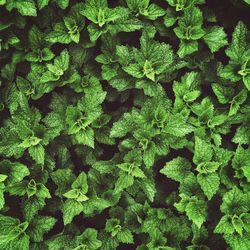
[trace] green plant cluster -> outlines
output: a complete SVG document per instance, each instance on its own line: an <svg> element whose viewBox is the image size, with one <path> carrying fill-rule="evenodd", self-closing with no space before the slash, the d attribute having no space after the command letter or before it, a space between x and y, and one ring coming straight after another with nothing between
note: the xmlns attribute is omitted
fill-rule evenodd
<svg viewBox="0 0 250 250"><path fill-rule="evenodd" d="M219 249L250 250L250 68L250 0L108 0L0 0L0 250L110 250L114 249L141 250L176 250L180 249L197 250Z"/></svg>

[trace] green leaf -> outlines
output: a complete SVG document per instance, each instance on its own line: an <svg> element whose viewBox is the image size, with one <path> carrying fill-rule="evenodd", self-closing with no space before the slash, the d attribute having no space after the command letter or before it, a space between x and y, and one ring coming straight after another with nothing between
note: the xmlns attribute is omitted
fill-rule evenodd
<svg viewBox="0 0 250 250"><path fill-rule="evenodd" d="M134 177L140 178L144 178L146 177L142 170L137 166L133 164L127 163L121 163L123 164L118 164L117 167L124 171L128 174Z"/></svg>
<svg viewBox="0 0 250 250"><path fill-rule="evenodd" d="M62 235L63 234L58 234L46 241L46 245L47 245L49 250L59 250L63 248L74 248L75 246L75 242L72 236L66 234Z"/></svg>
<svg viewBox="0 0 250 250"><path fill-rule="evenodd" d="M164 16L165 12L165 10L159 6L155 4L150 4L146 11L141 13L146 16L149 20L155 20L159 17Z"/></svg>
<svg viewBox="0 0 250 250"><path fill-rule="evenodd" d="M219 162L203 162L205 163L201 163L197 166L196 170L200 173L204 173L205 174L209 173L213 173L219 168L220 164Z"/></svg>
<svg viewBox="0 0 250 250"><path fill-rule="evenodd" d="M246 25L241 21L239 21L233 32L232 37L232 41L230 45L226 50L226 53L229 58L234 62L239 63L241 63L243 54L249 47L247 40L248 34L248 30Z"/></svg>
<svg viewBox="0 0 250 250"><path fill-rule="evenodd" d="M250 222L249 224L250 220L250 214L248 213L244 213L240 215L240 218L242 221L243 222L245 231L249 233L250 229Z"/></svg>
<svg viewBox="0 0 250 250"><path fill-rule="evenodd" d="M153 202L156 192L156 189L154 181L147 178L144 178L140 183L141 186L143 191L146 195L148 199L152 202Z"/></svg>
<svg viewBox="0 0 250 250"><path fill-rule="evenodd" d="M133 176L139 178L145 178L146 177L144 173L139 167L135 167L131 174Z"/></svg>
<svg viewBox="0 0 250 250"><path fill-rule="evenodd" d="M77 236L77 239L78 245L83 244L81 245L85 245L91 249L91 250L100 249L102 242L101 241L97 239L97 230L92 228L87 228L81 235Z"/></svg>
<svg viewBox="0 0 250 250"><path fill-rule="evenodd" d="M125 228L122 229L122 230L118 232L116 236L119 241L126 244L133 244L134 242L133 235L129 229Z"/></svg>
<svg viewBox="0 0 250 250"><path fill-rule="evenodd" d="M200 95L202 93L198 90L193 90L195 91L191 91L187 93L183 96L183 100L188 103L195 101Z"/></svg>
<svg viewBox="0 0 250 250"><path fill-rule="evenodd" d="M231 116L235 115L238 111L240 107L240 105L241 105L246 101L248 94L247 90L246 89L242 89L233 99L231 102L229 113L229 116Z"/></svg>
<svg viewBox="0 0 250 250"><path fill-rule="evenodd" d="M102 10L104 10L107 6L107 1L105 0L100 0L96 1L90 0L85 3L84 8L81 12L81 14L85 16L85 17L91 21L96 24L98 24L98 16L100 8Z"/></svg>
<svg viewBox="0 0 250 250"><path fill-rule="evenodd" d="M129 49L128 46L118 45L116 47L116 54L120 63L123 65L126 65L130 57Z"/></svg>
<svg viewBox="0 0 250 250"><path fill-rule="evenodd" d="M39 9L40 10L49 4L49 0L37 0L37 4Z"/></svg>
<svg viewBox="0 0 250 250"><path fill-rule="evenodd" d="M149 2L151 1L147 0L141 0L143 1L135 0L126 0L126 2L130 10L131 9L132 11L136 11L140 9L147 9L149 5Z"/></svg>
<svg viewBox="0 0 250 250"><path fill-rule="evenodd" d="M3 183L2 184L0 180L0 211L4 206L5 202L4 195L4 190L5 186Z"/></svg>
<svg viewBox="0 0 250 250"><path fill-rule="evenodd" d="M87 28L88 30L91 42L95 42L103 33L103 31L99 30L94 24L90 24L90 26L89 24Z"/></svg>
<svg viewBox="0 0 250 250"><path fill-rule="evenodd" d="M66 9L67 8L69 4L69 0L56 0L56 1L58 5L61 9Z"/></svg>
<svg viewBox="0 0 250 250"><path fill-rule="evenodd" d="M249 92L250 90L250 78L249 74L245 76L243 76L243 82Z"/></svg>
<svg viewBox="0 0 250 250"><path fill-rule="evenodd" d="M248 182L250 182L250 165L245 165L243 168L243 172L245 177L247 178Z"/></svg>
<svg viewBox="0 0 250 250"><path fill-rule="evenodd" d="M35 4L33 0L11 0L7 2L6 5L7 10L11 11L14 8L16 8L21 15L26 16L37 16L37 13Z"/></svg>
<svg viewBox="0 0 250 250"><path fill-rule="evenodd" d="M197 51L198 51L198 42L196 41L191 41L185 42L187 41L181 41L177 54L178 54L180 58L183 58L188 55L192 54Z"/></svg>
<svg viewBox="0 0 250 250"><path fill-rule="evenodd" d="M195 142L194 153L193 162L198 165L199 164L203 162L206 162L211 160L212 156L212 149L210 145L203 140L196 136L195 138Z"/></svg>
<svg viewBox="0 0 250 250"><path fill-rule="evenodd" d="M188 176L180 183L180 188L179 186L180 192L181 193L182 193L189 196L195 195L196 193L200 193L200 185L198 184L196 176L192 173L190 172Z"/></svg>
<svg viewBox="0 0 250 250"><path fill-rule="evenodd" d="M66 27L68 31L67 33L70 35L72 41L76 42L74 43L79 43L80 37L79 27L77 26L76 22L73 18L69 17L65 17L63 18L64 24Z"/></svg>
<svg viewBox="0 0 250 250"><path fill-rule="evenodd" d="M27 222L21 223L18 219L14 219L14 218L1 215L0 217L1 227L0 240L1 238L0 244L0 248L3 249L11 249L16 250L21 249L28 250L29 248L29 237L25 232L29 224Z"/></svg>
<svg viewBox="0 0 250 250"><path fill-rule="evenodd" d="M47 198L51 198L50 192L49 191L43 184L39 183L35 186L37 187L36 194L36 196L43 199Z"/></svg>
<svg viewBox="0 0 250 250"><path fill-rule="evenodd" d="M84 192L84 194L88 192L87 176L83 171L82 173L80 173L76 179L72 184L71 187L76 189L80 189L83 194Z"/></svg>
<svg viewBox="0 0 250 250"><path fill-rule="evenodd" d="M0 196L0 250L110 250L123 248L140 250L183 249L193 250L214 248L248 250L250 245L250 102L249 98L250 82L250 35L247 14L250 7L241 0L221 1L214 1L214 9L204 0L124 0L118 1L96 0L0 0ZM222 11L231 14L235 10L238 17L226 17Z"/></svg>
<svg viewBox="0 0 250 250"><path fill-rule="evenodd" d="M77 199L79 195L79 193L77 189L73 189L63 194L63 196L69 199Z"/></svg>
<svg viewBox="0 0 250 250"><path fill-rule="evenodd" d="M218 76L219 76L224 79L231 80L229 81L235 82L239 81L241 78L240 74L238 74L237 70L239 66L237 64L229 63L228 65L219 67L218 72Z"/></svg>
<svg viewBox="0 0 250 250"><path fill-rule="evenodd" d="M232 167L235 169L237 177L243 177L242 175L242 171L243 169L243 173L247 173L248 169L250 168L250 164L249 151L244 150L242 147L243 146L238 145L238 146L232 161Z"/></svg>
<svg viewBox="0 0 250 250"><path fill-rule="evenodd" d="M181 157L178 157L167 163L166 164L159 172L165 175L169 178L174 180L180 182L188 176L190 172L191 166L190 162L186 159Z"/></svg>
<svg viewBox="0 0 250 250"><path fill-rule="evenodd" d="M5 175L3 176L8 176L8 178L6 181L8 185L11 184L17 183L21 181L27 176L30 174L29 170L27 166L18 162L12 162L8 160L4 160L0 162L0 173L2 173Z"/></svg>
<svg viewBox="0 0 250 250"><path fill-rule="evenodd" d="M234 89L230 87L226 87L220 84L214 83L212 84L212 88L214 92L218 99L218 100L221 104L225 104L229 103L232 98L233 98L234 90Z"/></svg>
<svg viewBox="0 0 250 250"><path fill-rule="evenodd" d="M72 40L69 34L67 29L66 28L63 23L57 23L53 28L53 29L54 30L47 34L46 39L48 41L52 43L56 43L69 44Z"/></svg>
<svg viewBox="0 0 250 250"><path fill-rule="evenodd" d="M227 244L233 249L238 250L243 250L241 249L247 250L249 246L250 242L249 236L247 235L243 237L237 234L233 234L231 235L224 235L224 238Z"/></svg>
<svg viewBox="0 0 250 250"><path fill-rule="evenodd" d="M234 230L234 228L232 224L232 220L231 216L227 215L226 215L224 216L223 216L219 222L214 230L215 233L222 234L233 234Z"/></svg>
<svg viewBox="0 0 250 250"><path fill-rule="evenodd" d="M64 49L60 54L59 56L55 58L54 63L54 65L62 70L62 71L66 71L69 67L69 54L67 49Z"/></svg>
<svg viewBox="0 0 250 250"><path fill-rule="evenodd" d="M64 225L66 225L72 222L72 221L75 216L80 214L83 210L83 205L79 202L73 199L67 199L63 204L62 208L63 218Z"/></svg>
<svg viewBox="0 0 250 250"><path fill-rule="evenodd" d="M147 80L143 80L143 79L141 80L136 82L136 88L141 89L143 90L144 94L148 96L153 97L157 96L160 91L162 91L162 87L161 85L156 83L151 80L152 81Z"/></svg>
<svg viewBox="0 0 250 250"><path fill-rule="evenodd" d="M190 200L186 207L185 211L186 211L188 218L196 224L199 229L206 220L207 214L207 206L205 201L197 199L195 196L192 200Z"/></svg>
<svg viewBox="0 0 250 250"><path fill-rule="evenodd" d="M233 214L239 215L244 212L246 212L249 210L248 206L248 202L246 197L237 187L233 187L231 190L224 194L223 199L223 201L220 207L221 211L225 214L226 214L235 215Z"/></svg>
<svg viewBox="0 0 250 250"><path fill-rule="evenodd" d="M34 136L35 137L33 137L33 136L26 139L21 143L19 145L20 147L25 148L29 148L29 147L38 145L41 141L41 139Z"/></svg>
<svg viewBox="0 0 250 250"><path fill-rule="evenodd" d="M153 144L149 144L148 148L144 150L143 155L143 161L146 166L146 167L150 168L149 167L153 166L157 152L157 150L156 146L152 143Z"/></svg>
<svg viewBox="0 0 250 250"><path fill-rule="evenodd" d="M133 125L133 115L132 115L129 113L125 113L123 117L119 120L118 121L113 123L113 126L111 130L110 136L116 138L120 138L126 135L129 132Z"/></svg>
<svg viewBox="0 0 250 250"><path fill-rule="evenodd" d="M31 221L37 214L39 210L43 208L45 206L45 202L43 198L39 198L35 196L33 196L26 200L24 201L23 206L23 211L25 218L27 221Z"/></svg>
<svg viewBox="0 0 250 250"><path fill-rule="evenodd" d="M139 79L143 77L143 74L141 66L138 64L130 64L130 65L123 67L123 70L129 74L130 75L134 77Z"/></svg>
<svg viewBox="0 0 250 250"><path fill-rule="evenodd" d="M4 182L8 177L9 176L0 174L0 182Z"/></svg>
<svg viewBox="0 0 250 250"><path fill-rule="evenodd" d="M27 182L18 182L20 183L16 183L12 185L10 185L5 189L12 195L24 196L26 194L26 190Z"/></svg>
<svg viewBox="0 0 250 250"><path fill-rule="evenodd" d="M35 162L39 164L44 165L45 155L45 151L44 147L40 144L37 144L39 145L29 147L29 149L28 150L30 155Z"/></svg>
<svg viewBox="0 0 250 250"><path fill-rule="evenodd" d="M91 166L95 169L101 173L101 174L110 173L114 170L115 164L113 161L97 161Z"/></svg>
<svg viewBox="0 0 250 250"><path fill-rule="evenodd" d="M175 11L169 8L166 11L166 15L164 17L164 24L166 27L170 27L174 25L176 22L178 18L178 16L177 16Z"/></svg>
<svg viewBox="0 0 250 250"><path fill-rule="evenodd" d="M122 171L119 174L119 178L117 180L115 184L115 193L118 193L127 188L131 186L132 184L133 186L134 180L133 176L130 175Z"/></svg>
<svg viewBox="0 0 250 250"><path fill-rule="evenodd" d="M131 32L142 29L143 27L143 23L139 20L135 18L130 17L128 19L126 15L123 16L125 17L119 18L119 22L118 22L114 25L113 26L114 31L117 32L123 31L124 32Z"/></svg>
<svg viewBox="0 0 250 250"><path fill-rule="evenodd" d="M219 188L220 179L217 173L208 173L210 174L199 173L197 176L197 180L199 184L200 184L202 189L204 193L207 197L210 200L217 192Z"/></svg>
<svg viewBox="0 0 250 250"><path fill-rule="evenodd" d="M214 26L210 28L206 31L206 33L203 38L205 42L208 46L212 53L216 52L221 48L227 45L228 44L227 37L227 36L222 27L216 26Z"/></svg>
<svg viewBox="0 0 250 250"><path fill-rule="evenodd" d="M185 9L184 14L180 20L179 23L180 26L185 27L192 26L190 27L199 26L202 24L203 18L201 10L199 8L195 7L192 6L192 7Z"/></svg>
<svg viewBox="0 0 250 250"><path fill-rule="evenodd" d="M44 48L41 52L42 56L42 60L45 61L49 61L53 59L55 55L54 54L49 48Z"/></svg>
<svg viewBox="0 0 250 250"><path fill-rule="evenodd" d="M243 227L244 227L243 221L238 216L234 215L232 218L232 223L234 228L236 232L240 234L242 236Z"/></svg>
<svg viewBox="0 0 250 250"><path fill-rule="evenodd" d="M178 137L182 137L193 132L194 129L193 126L187 123L185 117L184 118L182 114L176 114L169 117L167 122L165 126L163 131L170 134Z"/></svg>
<svg viewBox="0 0 250 250"><path fill-rule="evenodd" d="M70 189L70 186L73 181L75 177L73 174L71 169L57 169L56 171L51 173L51 177L53 181L58 187L58 188L55 193L55 194L60 196L68 190Z"/></svg>
<svg viewBox="0 0 250 250"><path fill-rule="evenodd" d="M150 61L146 60L143 67L144 75L149 79L153 81L155 81L155 72L153 67Z"/></svg>
<svg viewBox="0 0 250 250"><path fill-rule="evenodd" d="M80 130L76 135L75 133L75 136L77 143L81 144L86 145L92 148L95 148L94 143L94 130L92 128L88 128L84 130Z"/></svg>
<svg viewBox="0 0 250 250"><path fill-rule="evenodd" d="M205 35L205 31L200 27L193 27L193 29L191 33L191 36L190 36L192 40L197 40L201 38Z"/></svg>
<svg viewBox="0 0 250 250"><path fill-rule="evenodd" d="M14 227L18 225L21 222L17 219L12 217L6 216L5 216L1 214L0 217L0 226L1 236L8 235ZM1 241L0 243L1 245Z"/></svg>
<svg viewBox="0 0 250 250"><path fill-rule="evenodd" d="M29 229L29 235L32 241L37 242L42 242L43 240L44 234L48 233L54 226L56 222L56 219L52 217L48 216L41 216L39 215L34 218L30 224Z"/></svg>

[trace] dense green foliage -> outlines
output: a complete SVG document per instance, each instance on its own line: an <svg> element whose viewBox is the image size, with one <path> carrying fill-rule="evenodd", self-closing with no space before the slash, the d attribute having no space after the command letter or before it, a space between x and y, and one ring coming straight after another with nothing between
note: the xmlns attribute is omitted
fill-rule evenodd
<svg viewBox="0 0 250 250"><path fill-rule="evenodd" d="M0 0L0 250L110 250L114 249L141 250L180 249L197 250L217 249L250 250L250 108L250 0L243 0L116 0Z"/></svg>

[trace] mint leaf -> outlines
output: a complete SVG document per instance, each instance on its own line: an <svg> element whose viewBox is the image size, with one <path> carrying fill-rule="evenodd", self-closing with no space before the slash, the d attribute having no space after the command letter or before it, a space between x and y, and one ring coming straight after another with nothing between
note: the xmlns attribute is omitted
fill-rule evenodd
<svg viewBox="0 0 250 250"><path fill-rule="evenodd" d="M185 42L187 41L181 41L180 45L179 46L178 52L177 52L180 58L184 58L184 57L193 53L197 51L198 51L198 43L195 41Z"/></svg>
<svg viewBox="0 0 250 250"><path fill-rule="evenodd" d="M58 23L53 27L53 31L52 31L46 36L46 40L52 43L57 43L57 42L61 43L66 44L70 43L72 39L71 38L69 34L68 35L68 30L66 28L63 23Z"/></svg>
<svg viewBox="0 0 250 250"><path fill-rule="evenodd" d="M207 213L207 209L205 201L201 200L200 200L195 197L195 198L190 201L187 205L185 209L185 210L187 214L188 218L196 224L199 229L203 223L206 219Z"/></svg>
<svg viewBox="0 0 250 250"><path fill-rule="evenodd" d="M79 202L73 199L67 199L64 203L62 207L63 219L64 225L71 223L71 222L75 216L80 214L82 212L83 208L82 204Z"/></svg>
<svg viewBox="0 0 250 250"><path fill-rule="evenodd" d="M224 194L223 198L223 202L221 205L221 210L224 214L228 214L232 215L236 214L240 214L248 211L248 202L246 198L246 195L241 192L237 187L235 187L231 189L231 190Z"/></svg>
<svg viewBox="0 0 250 250"><path fill-rule="evenodd" d="M178 114L170 116L168 120L165 129L164 127L164 132L167 133L171 134L178 137L182 137L193 132L193 126L187 123L185 118L180 114Z"/></svg>
<svg viewBox="0 0 250 250"><path fill-rule="evenodd" d="M124 71L131 75L132 76L139 79L143 77L142 67L141 69L140 65L136 64L130 64L129 66L123 67Z"/></svg>
<svg viewBox="0 0 250 250"><path fill-rule="evenodd" d="M35 4L33 0L11 0L7 2L6 7L10 12L13 8L17 9L20 14L24 16L37 16L37 13Z"/></svg>
<svg viewBox="0 0 250 250"><path fill-rule="evenodd" d="M29 153L33 160L37 163L42 165L44 164L45 156L45 150L43 146L39 144L39 145L34 146L30 147L29 148Z"/></svg>
<svg viewBox="0 0 250 250"><path fill-rule="evenodd" d="M166 164L160 171L160 173L161 173L172 179L176 181L182 182L183 179L188 176L189 172L190 174L191 165L188 160L187 160L184 158L178 157L167 163Z"/></svg>
<svg viewBox="0 0 250 250"><path fill-rule="evenodd" d="M232 224L232 218L230 216L226 215L224 216L223 216L214 230L215 233L226 234L233 234L234 230L234 228Z"/></svg>
<svg viewBox="0 0 250 250"><path fill-rule="evenodd" d="M37 216L31 223L29 227L29 233L32 240L32 241L37 242L42 242L44 234L50 231L54 226L56 222L56 219L52 217L46 216Z"/></svg>
<svg viewBox="0 0 250 250"><path fill-rule="evenodd" d="M26 222L20 223L20 221L11 217L1 215L0 217L1 227L2 231L0 235L1 239L0 246L2 249L7 248L16 250L20 248L23 249L29 249L29 244L30 244L29 240L29 236L26 234L26 230L29 224Z"/></svg>
<svg viewBox="0 0 250 250"><path fill-rule="evenodd" d="M115 193L118 193L127 188L131 186L132 185L133 185L134 180L133 176L130 175L124 172L120 172L119 177L116 182L115 187Z"/></svg>
<svg viewBox="0 0 250 250"><path fill-rule="evenodd" d="M222 86L223 85L217 83L213 83L212 86L212 88L220 103L223 104L229 103L232 98L233 98L234 90L232 87L228 87Z"/></svg>
<svg viewBox="0 0 250 250"><path fill-rule="evenodd" d="M97 239L97 230L92 228L87 228L81 235L77 236L77 241L78 245L85 245L89 247L91 249L96 250L94 249L99 249L101 247L102 243L101 241Z"/></svg>
<svg viewBox="0 0 250 250"><path fill-rule="evenodd" d="M248 46L247 42L248 32L246 25L243 22L239 21L233 32L232 37L232 42L228 48L226 49L226 53L227 55L232 61L237 63L241 63L242 60L240 55L241 55L247 50Z"/></svg>
<svg viewBox="0 0 250 250"><path fill-rule="evenodd" d="M204 193L207 197L210 200L217 192L219 188L220 179L218 175L219 174L213 173L206 174L200 173L197 176L197 180L199 184L200 184L202 189Z"/></svg>
<svg viewBox="0 0 250 250"><path fill-rule="evenodd" d="M206 33L203 38L206 44L207 44L211 51L213 53L217 51L221 48L227 45L228 44L227 40L227 36L222 27L214 26L213 27L209 29Z"/></svg>
<svg viewBox="0 0 250 250"><path fill-rule="evenodd" d="M195 137L195 142L194 155L193 159L194 163L198 165L198 164L203 162L210 161L212 157L212 150L211 145L210 145L203 140L198 137Z"/></svg>
<svg viewBox="0 0 250 250"><path fill-rule="evenodd" d="M56 0L56 1L58 5L61 9L66 9L67 8L69 4L69 0Z"/></svg>
<svg viewBox="0 0 250 250"><path fill-rule="evenodd" d="M49 4L49 0L37 0L37 2L39 10L43 9L43 8Z"/></svg>

